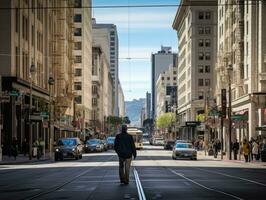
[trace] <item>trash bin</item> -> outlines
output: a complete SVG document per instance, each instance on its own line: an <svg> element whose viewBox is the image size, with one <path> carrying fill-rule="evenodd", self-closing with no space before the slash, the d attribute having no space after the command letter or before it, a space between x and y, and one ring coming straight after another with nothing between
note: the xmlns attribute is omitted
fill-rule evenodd
<svg viewBox="0 0 266 200"><path fill-rule="evenodd" d="M262 162L266 162L266 150L262 150L261 153L261 160Z"/></svg>

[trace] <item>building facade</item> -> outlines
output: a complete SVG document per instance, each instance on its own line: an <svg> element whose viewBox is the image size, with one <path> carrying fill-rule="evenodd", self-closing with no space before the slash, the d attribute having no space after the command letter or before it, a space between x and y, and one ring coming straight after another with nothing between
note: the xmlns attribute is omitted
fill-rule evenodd
<svg viewBox="0 0 266 200"><path fill-rule="evenodd" d="M156 98L157 100L156 115L159 116L164 113L171 112L175 110L177 105L177 67L170 65L168 69L159 75L159 77L156 83L156 88L157 94Z"/></svg>
<svg viewBox="0 0 266 200"><path fill-rule="evenodd" d="M182 0L173 23L173 28L177 30L179 55L178 56L178 107L179 121L181 126L179 131L182 137L192 139L198 137L198 132L196 127L196 123L187 123L198 121L197 116L205 113L205 103L207 98L211 100L213 91L212 89L215 85L214 72L216 60L217 32L217 0L203 1L191 0L193 1Z"/></svg>
<svg viewBox="0 0 266 200"><path fill-rule="evenodd" d="M73 11L74 1L25 1L15 0L9 1L5 0L0 2L0 7L9 7L18 9L6 9L0 12L0 40L1 44L0 51L0 72L3 78L2 85L2 89L6 95L10 100L2 103L3 129L3 136L4 154L6 149L11 143L12 138L17 138L20 147L25 137L29 141L34 141L38 139L43 140L46 148L48 147L49 139L53 139L48 131L47 120L47 116L44 120L40 113L47 115L49 109L48 104L53 105L57 105L63 109L59 110L53 110L51 114L55 122L55 126L60 123L60 117L64 116L64 123L66 126L71 123L73 116L73 107L72 78L72 41ZM66 9L53 9L44 10L44 7L66 7ZM48 82L50 78L54 80L50 86ZM32 138L29 133L32 126ZM64 96L64 102L60 101Z"/></svg>
<svg viewBox="0 0 266 200"><path fill-rule="evenodd" d="M73 89L75 93L75 122L78 128L83 131L83 133L89 132L92 126L91 122L92 102L92 95L91 97L92 89L92 37L91 14L91 10L90 8L92 4L90 0L79 0L74 2L76 3L74 11L74 34L73 32L74 40L74 47L73 51L74 61L73 65L74 70L74 74Z"/></svg>
<svg viewBox="0 0 266 200"><path fill-rule="evenodd" d="M176 64L176 59L177 55L176 53L172 53L171 48L172 47L166 47L163 46L162 45L161 50L156 53L152 54L151 59L152 64L151 79L152 83L151 88L152 108L152 118L155 119L156 117L156 111L157 103L156 98L157 94L156 89L156 81L158 80L159 76L163 71L167 70L170 64L172 64L174 67Z"/></svg>
<svg viewBox="0 0 266 200"><path fill-rule="evenodd" d="M152 93L146 92L145 107L145 115L146 119L151 119L151 94Z"/></svg>
<svg viewBox="0 0 266 200"><path fill-rule="evenodd" d="M119 54L119 44L117 30L116 25L112 24L98 24L96 23L96 19L93 19L92 22L94 37L102 38L104 40L103 49L104 52L107 57L108 61L110 65L110 72L112 77L114 81L114 91L113 89L114 94L113 95L115 99L115 103L114 112L116 116L119 116L119 96L118 92L119 88L119 64L118 60Z"/></svg>
<svg viewBox="0 0 266 200"><path fill-rule="evenodd" d="M124 95L122 87L120 83L120 82L119 80L118 89L118 97L119 95L118 99L119 115L119 117L125 117L125 106Z"/></svg>
<svg viewBox="0 0 266 200"><path fill-rule="evenodd" d="M217 104L221 107L221 89L226 89L227 93L227 102L229 102L229 93L231 97L232 114L232 129L231 140L237 139L241 141L244 138L249 139L258 135L265 134L264 127L266 124L265 110L266 72L266 37L265 39L266 24L265 20L266 5L266 1L256 1L252 2L242 1L231 1L218 0L218 42L217 63L216 67L217 75L217 84L216 88ZM227 114L225 129L229 129L228 115ZM223 137L227 140L229 136L226 133Z"/></svg>

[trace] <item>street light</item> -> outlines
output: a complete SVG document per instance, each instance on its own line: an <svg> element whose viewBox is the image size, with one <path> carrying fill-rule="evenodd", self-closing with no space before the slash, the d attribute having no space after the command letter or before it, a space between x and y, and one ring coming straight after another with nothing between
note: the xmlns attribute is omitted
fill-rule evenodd
<svg viewBox="0 0 266 200"><path fill-rule="evenodd" d="M229 95L227 96L229 97L228 102L229 100L228 105L228 113L229 129L229 134L228 138L229 148L229 160L233 159L232 158L231 153L232 147L231 143L232 127L232 121L231 117L232 109L232 104L231 100L232 102L231 94L232 90L231 92L231 78L230 74L233 72L233 68L232 65L229 65L227 68L229 81L228 82Z"/></svg>
<svg viewBox="0 0 266 200"><path fill-rule="evenodd" d="M50 74L48 81L49 87L49 127L50 139L49 154L50 152L49 156L52 161L53 157L53 147L54 137L54 133L52 125L53 125L52 122L51 115L52 117L52 105L51 92L52 94L51 89L54 84L54 79L52 75Z"/></svg>
<svg viewBox="0 0 266 200"><path fill-rule="evenodd" d="M32 63L30 67L30 98L29 115L29 122L30 126L29 133L29 158L31 161L32 157L32 142L33 144L32 138L33 140L32 131L32 124L31 120L32 110L32 94L33 80L33 76L34 76L36 72L36 68L34 64Z"/></svg>

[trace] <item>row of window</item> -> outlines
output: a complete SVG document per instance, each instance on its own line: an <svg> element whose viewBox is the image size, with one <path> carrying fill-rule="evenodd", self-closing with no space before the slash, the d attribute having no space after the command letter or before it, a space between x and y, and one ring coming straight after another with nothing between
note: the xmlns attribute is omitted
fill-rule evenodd
<svg viewBox="0 0 266 200"><path fill-rule="evenodd" d="M207 11L209 12L200 12L198 13L198 17L200 20L204 20L205 19L207 20L211 19L211 12Z"/></svg>
<svg viewBox="0 0 266 200"><path fill-rule="evenodd" d="M200 35L205 34L211 34L211 27L199 27L198 30L198 32Z"/></svg>
<svg viewBox="0 0 266 200"><path fill-rule="evenodd" d="M200 65L198 67L198 72L201 73L210 73L210 65L204 65L206 66Z"/></svg>
<svg viewBox="0 0 266 200"><path fill-rule="evenodd" d="M211 40L209 39L199 39L198 42L198 46L201 47L205 47L203 46L207 47L210 47L211 45Z"/></svg>
<svg viewBox="0 0 266 200"><path fill-rule="evenodd" d="M204 52L206 53L200 52L198 54L198 59L201 60L211 60L211 53L209 52Z"/></svg>
<svg viewBox="0 0 266 200"><path fill-rule="evenodd" d="M209 79L198 79L198 86L210 86L211 80Z"/></svg>
<svg viewBox="0 0 266 200"><path fill-rule="evenodd" d="M165 80L165 77L161 77L161 80ZM170 77L167 77L167 80L170 80ZM176 80L176 77L173 77L173 80Z"/></svg>

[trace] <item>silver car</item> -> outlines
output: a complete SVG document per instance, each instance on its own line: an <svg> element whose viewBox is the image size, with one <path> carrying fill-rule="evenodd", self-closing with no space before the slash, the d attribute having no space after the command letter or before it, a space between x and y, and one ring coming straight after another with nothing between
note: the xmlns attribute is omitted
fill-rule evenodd
<svg viewBox="0 0 266 200"><path fill-rule="evenodd" d="M176 143L173 149L172 158L172 159L176 160L174 159L183 158L188 158L192 160L197 160L197 151L193 148L192 144L188 143Z"/></svg>

